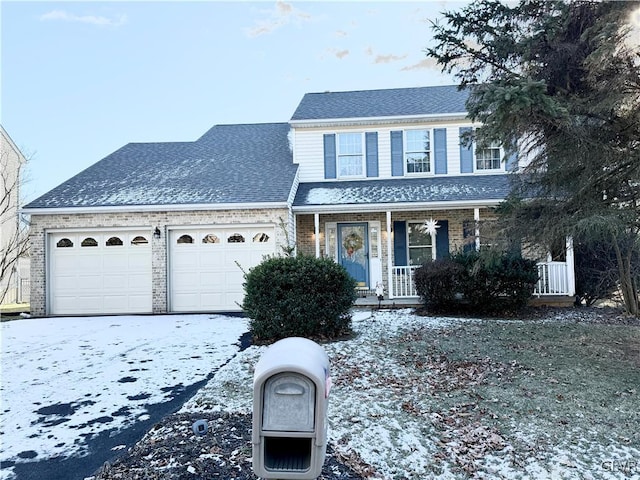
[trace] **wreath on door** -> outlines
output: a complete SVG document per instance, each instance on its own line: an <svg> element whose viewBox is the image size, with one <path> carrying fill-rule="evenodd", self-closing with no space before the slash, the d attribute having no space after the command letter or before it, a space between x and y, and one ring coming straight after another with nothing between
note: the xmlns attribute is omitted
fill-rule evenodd
<svg viewBox="0 0 640 480"><path fill-rule="evenodd" d="M355 252L363 248L363 238L354 231L346 236L343 242L343 246L347 252L350 257L354 252Z"/></svg>

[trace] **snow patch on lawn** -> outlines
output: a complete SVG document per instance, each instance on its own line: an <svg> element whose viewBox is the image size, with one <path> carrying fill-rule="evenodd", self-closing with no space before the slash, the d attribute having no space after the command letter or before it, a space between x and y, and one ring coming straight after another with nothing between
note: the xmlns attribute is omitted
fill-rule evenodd
<svg viewBox="0 0 640 480"><path fill-rule="evenodd" d="M85 441L103 431L124 428L140 420L148 419L146 406L168 401L186 387L203 380L239 350L239 337L248 330L246 319L216 315L166 315L162 316L123 316L68 318L44 318L13 321L1 323L2 367L0 437L0 460L17 462L43 460L57 456L79 455L85 451ZM2 469L0 478L8 478L9 469Z"/></svg>
<svg viewBox="0 0 640 480"><path fill-rule="evenodd" d="M497 374L506 381L520 371L518 363L503 363L490 358L460 360L423 357L420 345L411 345L412 340L432 331L435 340L461 327L483 324L481 319L422 317L408 309L391 311L354 311L353 322L354 338L322 345L330 358L333 384L329 401L330 443L339 457L370 478L399 479L459 479L466 478L491 479L589 479L640 478L639 464L640 452L636 445L598 437L602 433L566 428L549 432L544 429L548 418L532 419L530 424L502 423L489 413L483 415L481 402L473 402L473 393L486 375ZM253 368L267 347L254 346L240 353L221 369L195 397L183 407L183 413L214 411L251 413ZM467 403L453 405L458 397ZM425 361L425 366L416 367L416 361ZM636 470L623 472L625 466Z"/></svg>
<svg viewBox="0 0 640 480"><path fill-rule="evenodd" d="M385 372L391 375L401 375L400 369L390 360L384 363L385 340L416 328L424 327L436 330L468 320L415 316L410 309L391 311L354 311L352 323L355 335L354 339L322 344L330 359L334 386L331 391L328 416L330 441L336 450L347 457L355 450L362 461L374 467L378 474L386 478L422 479L429 476L428 469L436 449L434 436L428 421L415 422L402 412L401 400L389 394L388 385L378 381ZM253 389L253 368L267 347L253 346L238 354L226 365L182 408L181 413L216 411L250 413L252 409ZM361 371L370 369L371 374L352 378L349 368L359 366ZM445 469L440 479L455 478ZM343 378L349 378L349 384L343 383Z"/></svg>

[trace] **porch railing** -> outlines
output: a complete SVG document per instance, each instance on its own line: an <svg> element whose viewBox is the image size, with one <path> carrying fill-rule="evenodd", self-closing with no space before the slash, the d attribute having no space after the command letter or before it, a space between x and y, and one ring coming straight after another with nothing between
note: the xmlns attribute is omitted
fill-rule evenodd
<svg viewBox="0 0 640 480"><path fill-rule="evenodd" d="M566 262L544 262L537 264L539 279L534 289L534 295L538 296L569 295L568 269Z"/></svg>
<svg viewBox="0 0 640 480"><path fill-rule="evenodd" d="M413 298L418 297L414 282L414 273L418 266L396 266L392 268L392 287L391 291L394 298Z"/></svg>
<svg viewBox="0 0 640 480"><path fill-rule="evenodd" d="M30 284L29 279L18 279L15 283L12 279L12 282L15 286L8 288L4 296L3 300L3 304L24 303L29 303L30 299Z"/></svg>
<svg viewBox="0 0 640 480"><path fill-rule="evenodd" d="M30 279L21 278L20 280L18 298L18 303L30 303Z"/></svg>
<svg viewBox="0 0 640 480"><path fill-rule="evenodd" d="M534 288L533 294L536 296L569 295L568 268L566 262L545 262L537 264L538 269L539 279ZM392 268L392 285L391 292L392 298L413 298L418 297L414 282L414 273L418 266L396 266Z"/></svg>

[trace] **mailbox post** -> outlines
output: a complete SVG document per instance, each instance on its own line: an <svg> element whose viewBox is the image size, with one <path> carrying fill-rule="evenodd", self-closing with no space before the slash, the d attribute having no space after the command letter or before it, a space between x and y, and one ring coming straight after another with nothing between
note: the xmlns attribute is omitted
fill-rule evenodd
<svg viewBox="0 0 640 480"><path fill-rule="evenodd" d="M256 475L265 479L298 480L317 478L321 473L327 446L327 408L329 392L331 385L329 360L323 348L311 340L294 337L278 341L267 349L256 365L254 374L252 440L253 454L253 468Z"/></svg>

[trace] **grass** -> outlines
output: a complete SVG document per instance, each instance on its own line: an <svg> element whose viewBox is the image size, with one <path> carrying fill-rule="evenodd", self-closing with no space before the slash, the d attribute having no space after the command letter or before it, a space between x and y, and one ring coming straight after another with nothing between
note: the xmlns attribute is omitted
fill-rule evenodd
<svg viewBox="0 0 640 480"><path fill-rule="evenodd" d="M430 365L434 358L455 368L446 370L438 369L439 383L445 380L450 388L414 399L421 411L436 411L452 417L452 412L465 405L467 424L479 424L500 436L509 447L511 477L518 478L517 469L523 474L533 457L550 476L555 462L563 461L567 468L588 472L597 479L597 470L617 452L632 463L640 458L623 454L629 447L637 456L640 442L640 331L637 327L560 323L483 320L440 330L436 336L432 329L411 330L392 344L396 358L410 351L418 373L413 383L428 382L428 369L420 372L418 364ZM482 469L481 458L458 459L460 471L473 475ZM446 436L447 424L441 429Z"/></svg>
<svg viewBox="0 0 640 480"><path fill-rule="evenodd" d="M362 315L354 322L355 338L323 345L331 360L333 383L329 406L330 437L336 451L365 477L396 479L469 479L591 479L640 478L640 327L581 323L558 320L544 321L454 319L419 317L409 310ZM250 411L252 367L265 347L252 347L235 357L186 408L193 410L213 408L231 411Z"/></svg>

